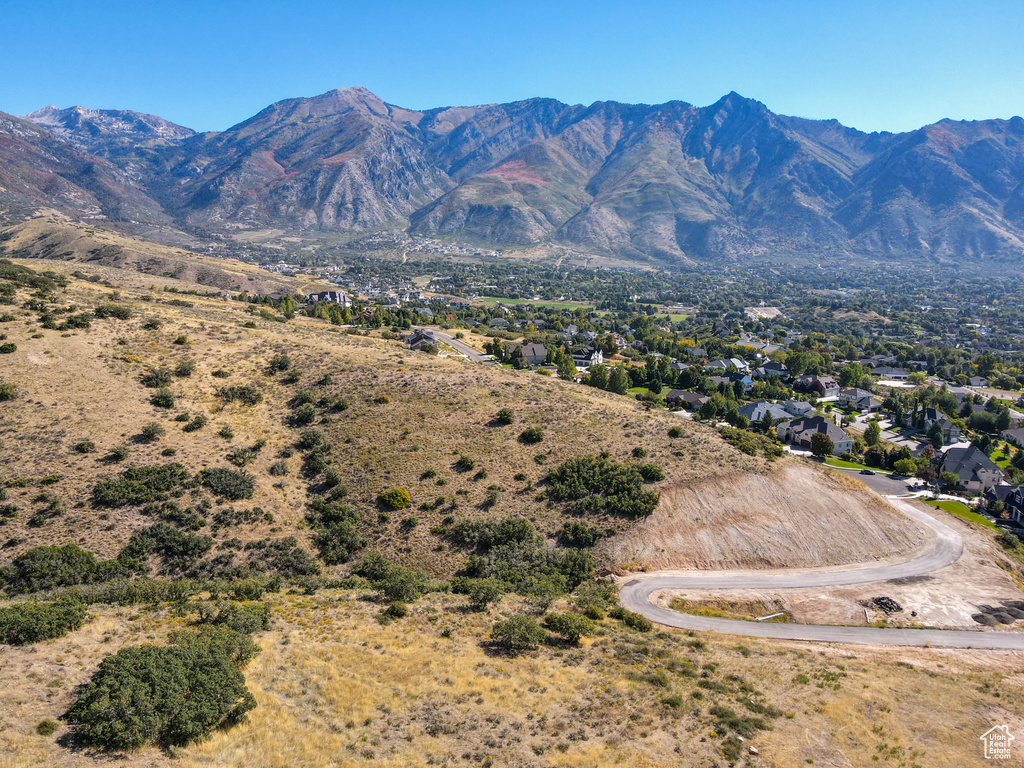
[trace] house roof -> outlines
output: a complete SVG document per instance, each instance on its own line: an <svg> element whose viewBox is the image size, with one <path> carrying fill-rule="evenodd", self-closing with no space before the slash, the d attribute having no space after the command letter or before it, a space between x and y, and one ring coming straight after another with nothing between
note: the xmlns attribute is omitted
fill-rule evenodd
<svg viewBox="0 0 1024 768"><path fill-rule="evenodd" d="M766 413L770 414L771 418L775 421L789 419L791 415L779 405L766 401L758 401L743 406L737 411L744 416L751 422L757 422L761 421Z"/></svg>
<svg viewBox="0 0 1024 768"><path fill-rule="evenodd" d="M941 467L943 472L951 472L958 475L962 481L966 482L976 479L980 480L979 472L987 471L1001 474L999 467L977 447L972 445L965 448L952 448L944 453Z"/></svg>
<svg viewBox="0 0 1024 768"><path fill-rule="evenodd" d="M789 426L791 433L799 439L810 439L810 433L821 433L825 434L836 443L850 439L848 435L832 421L822 416L814 416L794 420Z"/></svg>

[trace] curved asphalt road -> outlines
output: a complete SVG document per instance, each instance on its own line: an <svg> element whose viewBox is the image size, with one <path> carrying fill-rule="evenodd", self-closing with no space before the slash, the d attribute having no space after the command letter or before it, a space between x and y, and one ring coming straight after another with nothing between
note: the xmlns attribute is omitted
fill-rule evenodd
<svg viewBox="0 0 1024 768"><path fill-rule="evenodd" d="M641 575L621 585L619 596L623 606L657 623L678 628L769 638L812 641L988 649L1024 649L1024 633L861 627L785 624L713 618L685 614L656 606L651 601L652 593L669 589L775 589L838 586L875 582L926 574L947 566L959 559L963 550L963 541L957 533L941 522L900 499L889 500L904 513L933 530L937 536L933 547L922 555L902 563L845 569L810 569L786 571L663 572Z"/></svg>

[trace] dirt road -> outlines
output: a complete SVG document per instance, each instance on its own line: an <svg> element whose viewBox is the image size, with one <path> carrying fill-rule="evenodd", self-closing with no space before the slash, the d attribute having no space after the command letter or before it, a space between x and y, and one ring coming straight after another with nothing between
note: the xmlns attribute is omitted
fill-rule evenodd
<svg viewBox="0 0 1024 768"><path fill-rule="evenodd" d="M889 499L897 508L936 533L936 542L926 553L906 561L878 566L859 566L785 570L781 571L658 572L631 578L620 587L620 600L623 606L658 623L679 628L770 638L830 642L997 649L1024 649L1024 633L995 632L783 624L703 617L680 613L652 604L652 595L663 590L680 589L774 589L835 586L875 582L923 575L951 565L959 559L963 551L963 541L959 534L932 516L899 499Z"/></svg>

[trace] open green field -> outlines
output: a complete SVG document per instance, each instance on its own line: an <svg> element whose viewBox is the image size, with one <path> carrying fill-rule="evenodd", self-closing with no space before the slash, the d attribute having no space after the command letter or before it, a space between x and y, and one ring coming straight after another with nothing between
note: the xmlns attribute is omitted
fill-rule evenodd
<svg viewBox="0 0 1024 768"><path fill-rule="evenodd" d="M931 501L925 502L932 506L941 509L962 519L990 528L995 529L997 526L989 520L983 516L970 510L967 506L960 502L951 500L943 500L941 501Z"/></svg>

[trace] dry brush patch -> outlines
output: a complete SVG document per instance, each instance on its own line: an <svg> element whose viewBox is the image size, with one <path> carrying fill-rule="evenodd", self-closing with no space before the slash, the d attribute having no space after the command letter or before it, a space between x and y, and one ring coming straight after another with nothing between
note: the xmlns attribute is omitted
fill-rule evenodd
<svg viewBox="0 0 1024 768"><path fill-rule="evenodd" d="M487 613L464 612L465 598L436 593L412 605L406 617L382 627L375 619L379 607L358 592L328 590L312 595L283 594L266 598L274 607L275 626L258 638L262 651L246 669L246 679L259 704L244 724L219 732L171 757L151 748L117 756L119 766L178 764L188 766L483 765L536 766L723 764L729 734L747 733L742 749L754 745L761 754L753 763L792 767L808 765L915 765L945 767L983 765L977 736L997 721L1019 723L1024 687L1012 653L862 648L852 650L802 644L725 638L674 631L639 634L608 618L577 648L554 644L516 658L492 654L486 644L491 623L523 608L511 598ZM53 737L38 736L33 729L44 718L55 719L73 700L75 686L88 678L104 656L127 644L164 643L167 632L184 624L168 611L93 607L95 617L80 630L32 649L6 650L0 668L0 747L12 767L45 764L88 766L109 761L107 754L65 748L66 725ZM747 718L760 718L771 728L762 731Z"/></svg>

